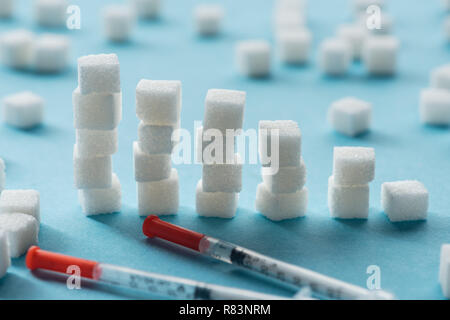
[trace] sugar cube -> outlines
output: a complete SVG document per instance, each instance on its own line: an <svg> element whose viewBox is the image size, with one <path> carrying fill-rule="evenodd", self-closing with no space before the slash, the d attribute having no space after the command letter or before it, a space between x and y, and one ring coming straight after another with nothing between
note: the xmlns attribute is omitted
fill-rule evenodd
<svg viewBox="0 0 450 320"><path fill-rule="evenodd" d="M37 23L42 26L49 27L65 27L67 18L66 11L69 3L65 0L34 0L34 18Z"/></svg>
<svg viewBox="0 0 450 320"><path fill-rule="evenodd" d="M320 46L319 53L319 66L323 73L334 76L340 76L346 73L349 69L352 58L352 49L346 40L339 38L331 38L323 41Z"/></svg>
<svg viewBox="0 0 450 320"><path fill-rule="evenodd" d="M106 6L103 10L103 26L105 35L108 40L118 42L122 42L126 41L130 39L131 33L135 23L135 18L134 13L131 7L126 5L116 4Z"/></svg>
<svg viewBox="0 0 450 320"><path fill-rule="evenodd" d="M121 185L117 175L113 173L112 176L112 184L110 188L92 189L87 189L79 190L78 193L79 201L81 205L83 211L86 215L90 215L105 214L119 212L121 209Z"/></svg>
<svg viewBox="0 0 450 320"><path fill-rule="evenodd" d="M32 52L32 48L34 36L31 32L27 30L20 29L18 30L14 30L3 33L0 36L0 58L2 63L8 67L20 69L24 69L28 67L30 63Z"/></svg>
<svg viewBox="0 0 450 320"><path fill-rule="evenodd" d="M34 217L38 221L40 221L40 195L38 191L34 190L4 190L0 196L0 214L11 213L21 213L29 215Z"/></svg>
<svg viewBox="0 0 450 320"><path fill-rule="evenodd" d="M181 108L181 98L182 90L180 81L154 80L141 79L136 88L136 111L138 118L148 124L157 125L175 125L179 123Z"/></svg>
<svg viewBox="0 0 450 320"><path fill-rule="evenodd" d="M179 205L179 187L178 174L176 169L172 169L171 173L169 178L164 180L147 182L138 182L137 185L138 199L139 215L144 216L152 214L162 215L175 214L177 213Z"/></svg>
<svg viewBox="0 0 450 320"><path fill-rule="evenodd" d="M362 59L369 73L375 75L392 75L396 73L397 58L397 54L399 46L398 40L392 36L383 36L369 36L364 43L362 53Z"/></svg>
<svg viewBox="0 0 450 320"><path fill-rule="evenodd" d="M13 259L19 257L25 253L31 245L36 245L38 241L38 237L39 225L36 219L32 216L21 213L8 213L6 214L0 214L0 231L4 231L7 235L10 255Z"/></svg>
<svg viewBox="0 0 450 320"><path fill-rule="evenodd" d="M334 147L334 159L333 166L334 182L339 185L363 185L369 183L374 179L375 171L375 152L373 148L357 147Z"/></svg>
<svg viewBox="0 0 450 320"><path fill-rule="evenodd" d="M224 14L224 10L222 6L217 4L200 4L195 8L194 13L194 18L196 30L200 35L208 36L215 35L220 32L222 21Z"/></svg>
<svg viewBox="0 0 450 320"><path fill-rule="evenodd" d="M441 287L443 293L446 298L450 299L450 244L443 244L441 247L440 259L439 276L439 280Z"/></svg>
<svg viewBox="0 0 450 320"><path fill-rule="evenodd" d="M196 161L199 163L204 163L202 162L210 163L222 161L223 163L227 161L232 161L234 158L236 147L236 136L235 132L231 133L231 132L225 133L225 135L218 129L209 129L205 131L205 135L203 132L203 127L198 127L196 130Z"/></svg>
<svg viewBox="0 0 450 320"><path fill-rule="evenodd" d="M74 117L74 127L78 129L105 130L112 130L117 127L122 118L122 96L121 92L117 93L99 93L81 94L79 86L73 91L72 98Z"/></svg>
<svg viewBox="0 0 450 320"><path fill-rule="evenodd" d="M338 37L347 41L351 48L353 57L355 59L360 59L363 45L366 37L367 33L366 29L360 25L356 24L344 24L338 27L337 34Z"/></svg>
<svg viewBox="0 0 450 320"><path fill-rule="evenodd" d="M288 193L274 194L268 189L264 183L260 183L257 188L256 201L256 210L271 220L277 221L304 216L306 214L308 201L308 189L305 187L294 193Z"/></svg>
<svg viewBox="0 0 450 320"><path fill-rule="evenodd" d="M66 36L49 34L45 34L38 37L33 43L33 47L31 61L31 67L38 72L49 73L60 72L67 67L69 58L69 40Z"/></svg>
<svg viewBox="0 0 450 320"><path fill-rule="evenodd" d="M431 86L434 88L445 89L450 90L450 64L449 64L438 67L431 72Z"/></svg>
<svg viewBox="0 0 450 320"><path fill-rule="evenodd" d="M118 133L117 129L111 130L100 130L80 129L76 129L76 141L77 151L80 157L99 157L111 155L117 152L118 148Z"/></svg>
<svg viewBox="0 0 450 320"><path fill-rule="evenodd" d="M134 5L134 9L138 16L139 17L145 19L152 19L158 17L160 13L161 1L159 0L131 0L132 4Z"/></svg>
<svg viewBox="0 0 450 320"><path fill-rule="evenodd" d="M334 102L333 102L328 112L328 120L334 130L348 136L356 136L369 130L371 125L372 113L372 105L369 103L353 97L347 97Z"/></svg>
<svg viewBox="0 0 450 320"><path fill-rule="evenodd" d="M5 170L5 164L3 160L3 159L0 158L0 194L1 194L5 186L5 181L6 177Z"/></svg>
<svg viewBox="0 0 450 320"><path fill-rule="evenodd" d="M235 216L238 204L239 194L231 192L230 193L224 192L207 192L203 191L202 179L197 183L196 194L196 209L197 213L201 216L210 217L231 218Z"/></svg>
<svg viewBox="0 0 450 320"><path fill-rule="evenodd" d="M112 182L111 178L112 166L111 156L93 157L86 158L82 158L78 153L78 148L75 144L73 157L74 165L74 169L75 185L77 189L87 189L110 188Z"/></svg>
<svg viewBox="0 0 450 320"><path fill-rule="evenodd" d="M261 40L248 40L239 42L236 47L236 60L237 68L240 73L245 76L252 77L265 77L270 74L271 56L271 49L270 45L267 41Z"/></svg>
<svg viewBox="0 0 450 320"><path fill-rule="evenodd" d="M139 182L157 181L161 180L168 179L171 173L171 154L150 154L143 152L138 143L134 141L133 146L134 162L135 180Z"/></svg>
<svg viewBox="0 0 450 320"><path fill-rule="evenodd" d="M171 154L174 147L179 140L179 130L178 132L179 125L171 126L173 125L153 125L145 123L141 121L138 127L138 139L139 145L143 152L151 154Z"/></svg>
<svg viewBox="0 0 450 320"><path fill-rule="evenodd" d="M434 125L450 125L450 91L443 89L430 88L428 89L422 90L420 97L420 114L422 122L427 124Z"/></svg>
<svg viewBox="0 0 450 320"><path fill-rule="evenodd" d="M369 212L369 184L359 185L337 185L333 176L329 177L328 192L328 206L332 217L343 219L367 219Z"/></svg>
<svg viewBox="0 0 450 320"><path fill-rule="evenodd" d="M288 30L280 31L277 37L277 45L279 54L281 61L290 64L305 64L308 60L311 46L312 38L311 32L306 29L290 29Z"/></svg>
<svg viewBox="0 0 450 320"><path fill-rule="evenodd" d="M4 277L6 275L7 271L11 264L11 260L9 252L7 235L5 231L0 230L0 279Z"/></svg>
<svg viewBox="0 0 450 320"><path fill-rule="evenodd" d="M3 99L2 114L4 122L12 126L23 129L28 129L41 124L43 120L44 108L44 100L39 96L29 91L25 91L14 94L8 96Z"/></svg>
<svg viewBox="0 0 450 320"><path fill-rule="evenodd" d="M3 19L7 18L11 18L13 14L14 4L15 0L0 0L0 18ZM1 275L0 277L1 279Z"/></svg>
<svg viewBox="0 0 450 320"><path fill-rule="evenodd" d="M392 222L411 220L425 220L427 216L429 197L428 191L422 183L418 181L411 181L407 180L405 181L387 182L382 184L381 199L382 206L384 211Z"/></svg>
<svg viewBox="0 0 450 320"><path fill-rule="evenodd" d="M97 55L89 55L78 58L78 81L80 92L81 94L98 93L121 93L120 82L120 67L118 58L116 54L99 54Z"/></svg>
<svg viewBox="0 0 450 320"><path fill-rule="evenodd" d="M233 161L228 162L224 163L203 163L202 180L203 190L206 192L240 192L242 187L242 161L238 153L236 153Z"/></svg>
<svg viewBox="0 0 450 320"><path fill-rule="evenodd" d="M306 182L306 167L303 158L301 158L297 166L281 167L277 173L273 174L269 168L265 167L262 168L262 175L263 181L270 192L277 194L280 193L293 193L303 188Z"/></svg>

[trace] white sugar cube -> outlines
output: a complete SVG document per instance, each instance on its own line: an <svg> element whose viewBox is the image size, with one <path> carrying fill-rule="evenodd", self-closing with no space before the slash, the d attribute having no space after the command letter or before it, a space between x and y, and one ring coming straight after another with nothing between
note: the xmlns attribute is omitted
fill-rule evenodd
<svg viewBox="0 0 450 320"><path fill-rule="evenodd" d="M86 215L90 215L105 214L119 212L121 209L121 185L119 180L116 174L112 174L112 184L110 188L94 189L87 189L79 190L78 193L79 201L81 205L83 211Z"/></svg>
<svg viewBox="0 0 450 320"><path fill-rule="evenodd" d="M303 158L299 162L299 166L281 167L274 175L270 168L262 167L262 179L269 191L276 194L281 193L293 193L303 188L306 182L306 167Z"/></svg>
<svg viewBox="0 0 450 320"><path fill-rule="evenodd" d="M42 26L49 27L65 27L68 16L66 12L69 3L65 0L34 0L34 18L37 23Z"/></svg>
<svg viewBox="0 0 450 320"><path fill-rule="evenodd" d="M196 161L199 163L211 163L221 161L226 162L228 158L230 162L234 158L236 147L236 136L235 132L231 133L230 131L224 134L218 129L207 129L203 134L203 127L198 127L196 130Z"/></svg>
<svg viewBox="0 0 450 320"><path fill-rule="evenodd" d="M4 230L0 230L0 279L4 277L6 275L7 271L11 264L11 260L9 252L7 234Z"/></svg>
<svg viewBox="0 0 450 320"><path fill-rule="evenodd" d="M431 72L431 86L434 88L445 89L450 90L450 64L449 64L438 67Z"/></svg>
<svg viewBox="0 0 450 320"><path fill-rule="evenodd" d="M375 75L392 75L396 73L397 61L397 54L399 47L398 40L392 36L369 36L364 43L362 53L362 59L369 73Z"/></svg>
<svg viewBox="0 0 450 320"><path fill-rule="evenodd" d="M0 194L1 194L5 186L6 175L5 170L5 164L3 160L3 159L0 158Z"/></svg>
<svg viewBox="0 0 450 320"><path fill-rule="evenodd" d="M39 224L35 218L29 215L21 213L9 213L5 214L0 214L0 231L6 232L8 238L9 252L11 257L16 258L22 255L32 246L37 244L38 240Z"/></svg>
<svg viewBox="0 0 450 320"><path fill-rule="evenodd" d="M369 103L362 100L351 97L347 97L337 101L333 102L328 112L328 120L334 130L348 136L356 136L369 130L371 125L372 113L372 105Z"/></svg>
<svg viewBox="0 0 450 320"><path fill-rule="evenodd" d="M107 188L111 187L112 179L111 181L112 163L111 156L94 157L86 158L82 158L78 153L78 148L75 144L74 149L73 159L74 163L74 169L75 187L78 189L90 189Z"/></svg>
<svg viewBox="0 0 450 320"><path fill-rule="evenodd" d="M333 175L329 178L328 191L328 206L332 217L343 219L367 219L369 212L369 184L359 185L339 185L335 183Z"/></svg>
<svg viewBox="0 0 450 320"><path fill-rule="evenodd" d="M428 191L422 183L418 181L407 181L387 182L382 185L381 198L382 208L392 222L412 220L425 220L427 217L429 197Z"/></svg>
<svg viewBox="0 0 450 320"><path fill-rule="evenodd" d="M168 125L153 125L145 123L141 121L138 127L138 139L139 145L143 152L151 154L171 154L174 147L179 140L179 133L178 129L179 125L174 126Z"/></svg>
<svg viewBox="0 0 450 320"><path fill-rule="evenodd" d="M225 163L203 163L202 180L203 190L206 192L240 192L242 187L242 161L239 154L235 154L233 161Z"/></svg>
<svg viewBox="0 0 450 320"><path fill-rule="evenodd" d="M76 129L76 143L78 155L81 157L99 157L111 155L117 152L118 148L118 133L117 129L111 130L100 130L80 129Z"/></svg>
<svg viewBox="0 0 450 320"><path fill-rule="evenodd" d="M306 29L295 29L289 30L280 31L277 36L277 45L279 54L281 61L291 64L305 64L308 60L311 46L312 38L311 32Z"/></svg>
<svg viewBox="0 0 450 320"><path fill-rule="evenodd" d="M271 48L270 44L266 41L262 40L248 40L239 42L236 46L236 60L237 68L240 73L245 76L252 77L265 77L270 74L271 56Z"/></svg>
<svg viewBox="0 0 450 320"><path fill-rule="evenodd" d="M14 30L3 33L0 36L0 58L2 63L7 66L12 68L23 69L27 68L30 64L32 52L33 41L34 35L30 31L26 30L18 29L20 30Z"/></svg>
<svg viewBox="0 0 450 320"><path fill-rule="evenodd" d="M375 171L375 152L373 148L357 147L335 147L334 151L333 174L335 183L339 185L363 185L369 183L374 179Z"/></svg>
<svg viewBox="0 0 450 320"><path fill-rule="evenodd" d="M15 0L0 0L0 18L4 19L7 18L11 18L13 14ZM1 279L1 275L0 277Z"/></svg>
<svg viewBox="0 0 450 320"><path fill-rule="evenodd" d="M214 192L207 192L203 191L202 180L200 180L197 185L196 192L196 209L197 213L201 216L210 217L231 218L235 216L237 208L238 203L239 195L238 193Z"/></svg>
<svg viewBox="0 0 450 320"><path fill-rule="evenodd" d="M41 124L43 120L44 108L44 100L39 96L31 92L26 91L10 95L3 99L2 113L3 121L12 126L23 129L28 129Z"/></svg>
<svg viewBox="0 0 450 320"><path fill-rule="evenodd" d="M105 130L112 130L117 127L122 118L122 96L121 92L117 93L99 93L81 94L79 87L73 91L72 98L74 117L74 127L78 129Z"/></svg>
<svg viewBox="0 0 450 320"><path fill-rule="evenodd" d="M78 82L80 90L80 93L84 94L95 93L121 93L120 82L120 67L118 58L116 54L99 54L97 55L89 55L78 58Z"/></svg>
<svg viewBox="0 0 450 320"><path fill-rule="evenodd" d="M38 72L48 73L61 72L67 67L69 58L69 39L65 36L49 34L45 34L38 37L33 43L33 47L31 61L31 67Z"/></svg>
<svg viewBox="0 0 450 320"><path fill-rule="evenodd" d="M427 124L434 125L450 125L450 91L443 89L430 88L428 89L422 90L420 97L420 114L422 122Z"/></svg>
<svg viewBox="0 0 450 320"><path fill-rule="evenodd" d="M137 185L138 199L139 215L143 216L147 216L151 214L162 215L176 214L179 206L179 187L178 174L176 169L172 169L171 173L169 178L164 180L148 182L138 182Z"/></svg>
<svg viewBox="0 0 450 320"><path fill-rule="evenodd" d="M308 189L305 187L294 193L290 193L274 194L268 189L264 183L260 183L257 188L256 201L256 210L271 220L277 221L305 216L307 210L308 200Z"/></svg>
<svg viewBox="0 0 450 320"><path fill-rule="evenodd" d="M134 12L130 6L118 4L107 5L103 10L103 26L105 35L108 40L118 42L122 42L127 41L130 39L133 28L135 24L135 17Z"/></svg>
<svg viewBox="0 0 450 320"><path fill-rule="evenodd" d="M154 80L149 80L141 79L136 88L136 113L139 119L148 124L159 125L175 125L179 123L181 108L181 100L182 90L180 81Z"/></svg>
<svg viewBox="0 0 450 320"><path fill-rule="evenodd" d="M340 76L345 74L348 70L353 57L352 53L352 49L346 40L339 38L333 38L331 39L327 39L322 42L319 49L319 66L323 73L333 76Z"/></svg>
<svg viewBox="0 0 450 320"><path fill-rule="evenodd" d="M161 4L161 0L131 0L132 3L134 7L134 9L139 18L148 19L153 19L159 16L160 12Z"/></svg>
<svg viewBox="0 0 450 320"><path fill-rule="evenodd" d="M443 244L441 247L440 259L439 276L439 280L443 294L448 299L450 299L450 244Z"/></svg>
<svg viewBox="0 0 450 320"><path fill-rule="evenodd" d="M366 29L362 26L358 24L345 24L338 27L337 34L338 37L347 41L351 48L353 57L355 59L360 59L364 42L366 37L367 37L367 33Z"/></svg>
<svg viewBox="0 0 450 320"><path fill-rule="evenodd" d="M133 145L134 162L135 180L139 182L157 181L167 179L169 178L171 171L171 154L148 154L142 151L142 150L139 146L138 142L134 142Z"/></svg>
<svg viewBox="0 0 450 320"><path fill-rule="evenodd" d="M40 221L40 195L38 191L34 190L4 190L0 196L0 214L11 213L21 213L29 215L34 217L38 221Z"/></svg>
<svg viewBox="0 0 450 320"><path fill-rule="evenodd" d="M221 5L215 4L200 4L195 8L194 13L194 19L196 31L201 35L208 36L215 35L219 33L221 28L222 21L224 14L224 9Z"/></svg>

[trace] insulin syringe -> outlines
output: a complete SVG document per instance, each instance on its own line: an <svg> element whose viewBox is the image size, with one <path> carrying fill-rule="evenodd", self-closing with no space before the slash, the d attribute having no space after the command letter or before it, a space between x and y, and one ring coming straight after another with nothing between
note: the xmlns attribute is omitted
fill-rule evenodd
<svg viewBox="0 0 450 320"><path fill-rule="evenodd" d="M174 225L161 220L156 215L151 215L144 220L143 231L146 236L151 238L156 237L172 242L197 251L207 256L263 274L298 287L309 287L312 293L320 297L332 299L368 299L372 300L379 299L395 299L391 293L380 290L373 291L323 275L319 273L274 259L236 245L189 230Z"/></svg>
<svg viewBox="0 0 450 320"><path fill-rule="evenodd" d="M113 285L126 287L176 299L217 300L272 300L291 299L278 296L264 294L252 291L200 282L182 278L146 272L118 266L101 263L42 250L38 247L34 246L29 249L26 259L26 265L30 270L43 269L61 273L66 273L69 267L75 266L79 268L81 277Z"/></svg>

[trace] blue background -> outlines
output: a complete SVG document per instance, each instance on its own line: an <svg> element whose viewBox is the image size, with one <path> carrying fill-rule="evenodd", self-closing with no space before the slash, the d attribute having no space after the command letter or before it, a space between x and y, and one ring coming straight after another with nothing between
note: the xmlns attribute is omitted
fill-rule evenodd
<svg viewBox="0 0 450 320"><path fill-rule="evenodd" d="M132 143L137 137L134 94L136 85L141 78L158 79L180 79L183 84L182 126L192 132L194 120L203 120L204 98L209 87L245 90L248 98L245 113L245 129L256 128L260 119L292 119L298 121L303 135L303 154L308 169L309 207L307 217L275 223L255 212L254 205L256 187L260 180L260 165L245 165L238 213L233 220L198 217L195 211L195 187L201 176L201 165L177 165L180 178L180 210L177 216L163 219L201 232L236 243L282 260L303 266L364 287L367 279L366 267L377 264L381 269L381 286L403 299L443 299L437 278L441 243L450 242L450 137L448 128L432 128L421 125L418 113L418 98L420 89L428 86L430 69L448 62L450 53L441 28L445 14L437 1L389 1L388 11L395 19L395 32L401 42L397 77L380 79L367 76L363 66L356 63L345 78L331 79L320 74L317 67L317 47L321 40L334 34L338 24L350 20L350 1L309 0L309 26L314 36L314 48L310 65L303 67L288 67L273 58L273 74L269 79L251 80L238 76L233 64L234 43L241 39L263 38L273 42L272 1L250 0L224 1L227 11L223 35L213 39L201 39L194 34L191 13L196 1L165 0L162 19L154 22L139 22L130 43L119 45L108 43L101 34L100 9L107 1L76 1L81 8L81 31L61 31L72 39L72 58L69 72L59 75L39 75L0 68L0 96L30 89L46 99L45 125L30 131L22 131L0 124L0 155L7 164L7 189L35 188L40 191L42 219L39 245L45 249L119 265L276 294L290 295L294 292L282 285L158 240L147 240L141 233L142 218L137 215L136 187L133 170ZM73 181L72 152L74 136L71 94L77 83L76 57L103 52L119 54L123 99L123 120L119 127L119 151L113 158L113 166L122 184L123 206L122 213L86 218L79 207ZM376 179L371 185L370 216L367 221L342 221L331 219L327 207L327 182L332 170L332 150L335 145L371 146L375 148L377 157ZM7 276L0 281L0 299L106 299L143 298L140 294L132 291L84 282L82 290L67 290L65 278L27 270L23 258L14 260ZM379 205L381 182L416 178L426 185L430 193L429 219L425 222L392 224L383 213ZM326 112L332 100L351 95L373 102L374 109L373 131L361 137L352 139L333 133L326 122ZM21 27L41 33L47 30L34 26L29 2L21 0L14 20L0 22L1 31Z"/></svg>

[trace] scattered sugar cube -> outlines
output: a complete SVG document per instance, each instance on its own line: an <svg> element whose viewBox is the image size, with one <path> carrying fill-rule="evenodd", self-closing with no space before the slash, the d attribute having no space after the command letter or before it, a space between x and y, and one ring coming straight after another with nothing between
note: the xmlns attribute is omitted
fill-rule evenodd
<svg viewBox="0 0 450 320"><path fill-rule="evenodd" d="M50 73L61 72L67 67L69 58L69 40L66 36L50 34L45 34L38 37L33 43L33 47L31 61L31 66L36 72Z"/></svg>
<svg viewBox="0 0 450 320"><path fill-rule="evenodd" d="M197 185L196 192L196 209L197 213L201 216L210 217L231 218L235 216L237 208L238 203L239 195L238 193L216 192L203 192L202 180L200 180Z"/></svg>
<svg viewBox="0 0 450 320"><path fill-rule="evenodd" d="M178 124L180 119L182 90L180 81L154 80L141 79L136 88L136 111L138 118L148 124L157 125L174 125Z"/></svg>
<svg viewBox="0 0 450 320"><path fill-rule="evenodd" d="M117 129L111 130L100 130L80 129L76 129L76 143L78 155L81 157L99 157L111 155L117 152L118 148L118 133Z"/></svg>
<svg viewBox="0 0 450 320"><path fill-rule="evenodd" d="M17 30L14 30L3 33L0 36L0 58L2 63L7 66L12 68L21 69L25 69L29 66L31 58L34 35L29 31L21 29Z"/></svg>
<svg viewBox="0 0 450 320"><path fill-rule="evenodd" d="M153 19L159 16L160 12L161 2L160 0L131 0L132 4L134 5L134 9L137 14L139 18L146 19Z"/></svg>
<svg viewBox="0 0 450 320"><path fill-rule="evenodd" d="M6 175L5 172L5 164L3 160L3 159L0 158L0 194L1 194L5 186Z"/></svg>
<svg viewBox="0 0 450 320"><path fill-rule="evenodd" d="M375 152L373 148L357 147L334 147L334 161L333 166L334 182L339 185L363 185L370 182L374 179L375 171Z"/></svg>
<svg viewBox="0 0 450 320"><path fill-rule="evenodd" d="M443 293L446 298L450 299L450 244L444 244L441 246L440 261L439 276L439 280L441 287Z"/></svg>
<svg viewBox="0 0 450 320"><path fill-rule="evenodd" d="M221 5L215 4L200 4L195 8L194 13L194 18L196 31L201 35L208 36L215 35L219 33L221 28L222 21L224 14L224 9Z"/></svg>
<svg viewBox="0 0 450 320"><path fill-rule="evenodd" d="M5 214L0 214L0 231L6 232L8 238L9 252L11 257L16 258L22 255L32 246L37 244L38 240L39 223L37 221L33 216L21 213L9 213Z"/></svg>
<svg viewBox="0 0 450 320"><path fill-rule="evenodd" d="M84 94L95 93L121 93L120 82L120 67L118 58L116 54L99 54L97 55L89 55L78 58L78 81L80 93Z"/></svg>
<svg viewBox="0 0 450 320"><path fill-rule="evenodd" d="M420 97L420 114L422 122L427 124L434 125L450 125L450 91L443 89L430 88L428 89L422 90Z"/></svg>
<svg viewBox="0 0 450 320"><path fill-rule="evenodd" d="M15 0L0 0L0 17L1 19L10 18L12 17L14 8L14 4Z"/></svg>
<svg viewBox="0 0 450 320"><path fill-rule="evenodd" d="M362 59L369 73L375 75L392 75L396 73L397 58L397 54L399 46L398 40L392 36L369 36L363 44Z"/></svg>
<svg viewBox="0 0 450 320"><path fill-rule="evenodd" d="M147 216L151 214L163 215L176 214L179 206L179 183L178 174L176 169L172 169L171 173L169 178L164 180L148 182L137 182L139 215L143 216Z"/></svg>
<svg viewBox="0 0 450 320"><path fill-rule="evenodd" d="M348 70L350 66L352 59L352 49L346 40L339 38L334 38L330 39L327 39L322 42L320 46L319 53L319 66L323 73L334 76L340 76L345 74Z"/></svg>
<svg viewBox="0 0 450 320"><path fill-rule="evenodd" d="M65 0L34 0L34 18L37 23L41 26L48 27L62 27L66 26L66 21L68 17L66 11L69 3Z"/></svg>
<svg viewBox="0 0 450 320"><path fill-rule="evenodd" d="M260 183L257 188L256 201L256 210L271 220L277 221L305 216L307 210L308 198L308 189L305 187L294 193L285 193L277 194L271 193L264 183Z"/></svg>
<svg viewBox="0 0 450 320"><path fill-rule="evenodd" d="M372 108L371 104L362 100L351 97L349 97L333 102L328 112L328 119L334 130L348 136L356 136L369 130L371 125L372 112Z"/></svg>
<svg viewBox="0 0 450 320"><path fill-rule="evenodd" d="M384 211L392 222L412 220L425 220L427 216L429 197L428 191L422 183L418 181L399 181L395 182L389 182L383 183L382 188L381 201Z"/></svg>
<svg viewBox="0 0 450 320"><path fill-rule="evenodd" d="M135 24L135 17L134 12L130 6L118 4L107 5L103 10L103 26L105 35L108 40L116 42L122 42L130 40L132 30Z"/></svg>
<svg viewBox="0 0 450 320"><path fill-rule="evenodd" d="M112 184L110 188L94 189L87 189L79 190L78 193L79 201L81 205L83 211L86 215L90 215L105 214L119 212L121 209L121 185L117 175L113 173L112 176Z"/></svg>
<svg viewBox="0 0 450 320"><path fill-rule="evenodd" d="M0 230L0 279L4 277L6 275L7 271L11 264L11 260L9 252L7 234L4 230Z"/></svg>
<svg viewBox="0 0 450 320"><path fill-rule="evenodd" d="M356 24L344 24L338 27L337 34L338 37L347 41L351 48L353 57L355 59L360 59L364 42L367 35L366 29L360 25Z"/></svg>
<svg viewBox="0 0 450 320"><path fill-rule="evenodd" d="M438 67L431 72L431 86L434 88L445 89L450 90L450 64L449 64Z"/></svg>
<svg viewBox="0 0 450 320"><path fill-rule="evenodd" d="M231 162L234 157L236 148L236 135L230 133L223 135L219 129L208 129L204 135L203 131L203 127L197 127L196 130L196 162L199 163L207 162L208 163L212 163L216 160L221 160L226 163L227 159ZM216 141L217 138L220 141Z"/></svg>
<svg viewBox="0 0 450 320"><path fill-rule="evenodd" d="M232 162L222 163L203 163L202 184L204 192L240 192L242 187L242 160L237 152Z"/></svg>
<svg viewBox="0 0 450 320"><path fill-rule="evenodd" d="M248 40L239 42L236 47L236 58L237 68L240 73L245 76L252 77L265 77L270 74L271 54L271 49L270 45L267 41L261 40Z"/></svg>
<svg viewBox="0 0 450 320"><path fill-rule="evenodd" d="M296 192L304 187L306 182L306 167L303 158L302 158L297 166L284 167L280 167L277 173L273 174L269 168L262 167L262 174L263 182L270 192L277 194L282 193L292 193Z"/></svg>
<svg viewBox="0 0 450 320"><path fill-rule="evenodd" d="M38 221L40 221L40 195L38 191L34 190L4 190L0 196L0 214L11 213L21 213L29 215L34 217Z"/></svg>
<svg viewBox="0 0 450 320"><path fill-rule="evenodd" d="M143 152L139 146L139 142L134 142L133 145L134 162L135 180L139 182L157 181L167 179L169 178L171 171L171 154L150 154Z"/></svg>
<svg viewBox="0 0 450 320"><path fill-rule="evenodd" d="M333 175L329 178L328 193L328 206L332 217L343 219L367 219L369 212L369 184L359 185L339 185L335 183Z"/></svg>
<svg viewBox="0 0 450 320"><path fill-rule="evenodd" d="M74 127L77 129L104 130L112 130L117 127L122 118L122 93L101 93L81 94L79 87L73 91L72 97L74 117Z"/></svg>
<svg viewBox="0 0 450 320"><path fill-rule="evenodd" d="M74 156L73 154L74 167L75 187L78 189L89 189L110 188L112 182L111 178L112 166L111 156L94 157L86 158L82 158L78 153L78 148L75 144L74 149Z"/></svg>
<svg viewBox="0 0 450 320"><path fill-rule="evenodd" d="M139 145L143 152L151 154L171 154L174 147L179 141L179 130L178 132L179 125L173 126L167 126L153 125L145 123L141 121L138 127L138 139Z"/></svg>
<svg viewBox="0 0 450 320"><path fill-rule="evenodd" d="M286 30L279 32L277 38L277 42L278 50L280 57L281 61L291 64L305 64L308 60L311 47L312 37L311 32L306 29L294 29L292 30Z"/></svg>
<svg viewBox="0 0 450 320"><path fill-rule="evenodd" d="M44 100L39 96L27 91L18 93L7 96L3 99L2 114L4 122L12 126L23 129L28 129L41 124L43 120L44 108Z"/></svg>

